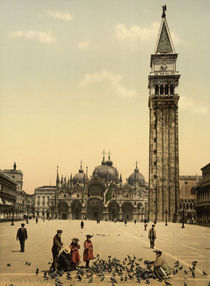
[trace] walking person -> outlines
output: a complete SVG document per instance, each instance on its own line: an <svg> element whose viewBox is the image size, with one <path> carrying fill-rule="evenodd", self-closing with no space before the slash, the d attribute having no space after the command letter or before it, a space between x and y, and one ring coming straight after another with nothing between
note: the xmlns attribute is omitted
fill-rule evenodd
<svg viewBox="0 0 210 286"><path fill-rule="evenodd" d="M127 220L124 221L124 222L126 228Z"/></svg>
<svg viewBox="0 0 210 286"><path fill-rule="evenodd" d="M94 258L93 253L93 246L91 240L92 235L89 235L89 234L85 236L87 237L84 243L84 248L83 259L86 263L86 268L89 268L89 261Z"/></svg>
<svg viewBox="0 0 210 286"><path fill-rule="evenodd" d="M62 230L57 230L57 234L54 236L53 241L52 251L53 257L53 263L52 265L53 271L57 271L58 257L60 251L63 245L62 240L61 242L61 238Z"/></svg>
<svg viewBox="0 0 210 286"><path fill-rule="evenodd" d="M150 229L148 234L148 238L150 241L150 248L152 248L153 250L154 246L156 237L156 232L154 228L155 228L155 225L153 224L151 229Z"/></svg>
<svg viewBox="0 0 210 286"><path fill-rule="evenodd" d="M80 224L82 230L84 228L84 224L83 219Z"/></svg>
<svg viewBox="0 0 210 286"><path fill-rule="evenodd" d="M26 241L28 237L26 227L25 229L25 225L23 222L21 225L21 228L18 229L17 234L17 235L16 239L20 241L20 252L24 252L25 250L25 239Z"/></svg>
<svg viewBox="0 0 210 286"><path fill-rule="evenodd" d="M80 261L80 257L79 252L80 246L78 242L79 242L79 239L78 238L74 238L73 237L72 242L70 245L71 252L71 256L72 266L73 270L76 270L76 268Z"/></svg>

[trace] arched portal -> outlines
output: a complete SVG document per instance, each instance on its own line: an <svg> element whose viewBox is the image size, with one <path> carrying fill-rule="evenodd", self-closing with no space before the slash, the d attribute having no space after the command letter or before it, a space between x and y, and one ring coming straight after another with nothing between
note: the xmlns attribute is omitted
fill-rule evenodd
<svg viewBox="0 0 210 286"><path fill-rule="evenodd" d="M72 215L72 219L81 219L81 214L82 206L80 201L76 200L72 202L71 207Z"/></svg>
<svg viewBox="0 0 210 286"><path fill-rule="evenodd" d="M122 212L123 220L128 220L126 221L132 220L133 216L133 206L131 202L124 202L122 205Z"/></svg>
<svg viewBox="0 0 210 286"><path fill-rule="evenodd" d="M101 220L103 217L103 202L101 200L94 198L90 199L89 199L87 203L87 215L89 219L94 220Z"/></svg>
<svg viewBox="0 0 210 286"><path fill-rule="evenodd" d="M67 202L63 201L59 201L61 202L58 202L58 215L60 219L67 219L68 213L68 207L69 209Z"/></svg>
<svg viewBox="0 0 210 286"><path fill-rule="evenodd" d="M119 206L117 202L113 200L113 201L110 202L108 206L109 218L109 220L114 220L119 219Z"/></svg>

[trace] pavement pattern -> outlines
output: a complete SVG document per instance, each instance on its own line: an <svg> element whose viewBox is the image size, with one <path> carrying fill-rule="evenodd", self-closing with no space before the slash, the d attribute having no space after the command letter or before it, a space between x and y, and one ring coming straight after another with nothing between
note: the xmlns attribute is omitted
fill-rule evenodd
<svg viewBox="0 0 210 286"><path fill-rule="evenodd" d="M37 225L34 220L30 220L26 226L28 234L24 253L19 252L20 248L19 243L16 239L17 230L20 226L21 222L15 222L15 226L11 226L9 222L0 224L0 286L8 286L13 284L13 286L33 286L40 285L47 286L56 285L56 280L50 278L47 280L43 278L44 272L48 271L52 260L51 250L53 238L56 233L57 229L63 229L62 240L64 246L69 246L73 237L79 237L81 262L79 266L83 266L86 264L82 261L83 247L86 233L93 235L92 239L94 250L94 256L100 255L101 259L108 260L108 255L112 258L116 258L122 261L129 255L130 257L143 258L141 266L144 266L143 260L155 260L155 253L149 248L148 231L151 226L151 222L145 232L143 223L128 222L126 226L121 222L114 223L101 221L99 225L94 221L84 221L85 225L83 230L80 229L80 220L58 220L46 221L39 220ZM185 228L181 228L181 224L168 223L168 227L163 223L157 223L156 228L157 237L154 248L162 250L169 266L173 268L175 261L179 260L179 265L182 269L171 279L166 281L172 285L181 286L210 286L210 228L194 225L185 225ZM107 272L103 281L94 274L92 283L87 276L80 281L76 278L77 272L72 270L71 275L71 280L66 279L66 274L59 278L63 286L86 285L113 285L110 279L111 275ZM129 279L126 281L120 281L120 277L116 276L117 283L114 285L139 285L136 279ZM192 265L192 261L197 261L194 278L189 270ZM150 285L167 285L164 280L162 283L156 280L150 279ZM141 280L140 285L147 285L145 280ZM37 268L39 268L39 275L35 273ZM204 276L203 271L209 274ZM95 261L91 261L90 265ZM187 274L183 273L187 270Z"/></svg>

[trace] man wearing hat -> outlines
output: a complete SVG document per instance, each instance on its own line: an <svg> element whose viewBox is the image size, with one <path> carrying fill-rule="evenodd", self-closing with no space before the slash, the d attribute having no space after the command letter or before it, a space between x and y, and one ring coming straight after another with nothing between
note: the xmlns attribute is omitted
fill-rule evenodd
<svg viewBox="0 0 210 286"><path fill-rule="evenodd" d="M78 242L80 240L77 238L73 238L72 241L71 245L70 243L71 254L71 258L73 269L74 270L76 270L77 263L78 265L80 261L80 257L79 252L80 246Z"/></svg>
<svg viewBox="0 0 210 286"><path fill-rule="evenodd" d="M16 239L20 241L20 252L24 252L25 246L25 241L28 237L27 235L27 231L25 227L25 225L23 222L21 225L21 229L20 227L17 232L17 236Z"/></svg>
<svg viewBox="0 0 210 286"><path fill-rule="evenodd" d="M53 257L53 262L52 267L53 265L53 270L56 271L57 269L58 255L63 245L62 240L61 242L61 238L62 230L57 230L57 234L54 236L53 241L52 251Z"/></svg>
<svg viewBox="0 0 210 286"><path fill-rule="evenodd" d="M93 247L92 243L90 239L91 239L92 235L88 235L90 234L86 235L87 238L84 243L84 247L83 260L86 261L86 268L89 268L89 261L92 259L94 259L93 252Z"/></svg>
<svg viewBox="0 0 210 286"><path fill-rule="evenodd" d="M154 249L154 245L156 237L156 232L154 228L155 228L155 225L153 224L151 229L150 229L148 234L148 238L150 241L150 248Z"/></svg>
<svg viewBox="0 0 210 286"><path fill-rule="evenodd" d="M156 258L153 265L154 265L154 271L157 277L161 279L164 278L169 278L171 274L171 272L169 266L167 265L165 257L162 255L162 251L158 250L153 251L156 253Z"/></svg>

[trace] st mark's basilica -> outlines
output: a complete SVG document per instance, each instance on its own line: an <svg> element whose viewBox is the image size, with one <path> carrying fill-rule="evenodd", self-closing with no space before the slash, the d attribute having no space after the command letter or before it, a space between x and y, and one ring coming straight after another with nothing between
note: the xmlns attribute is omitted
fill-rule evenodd
<svg viewBox="0 0 210 286"><path fill-rule="evenodd" d="M90 178L88 178L87 169L84 171L81 164L78 173L68 179L59 176L57 171L56 186L54 194L49 203L50 207L48 208L47 213L44 213L45 217L48 217L62 219L80 219L103 220L135 220L139 221L144 219L147 212L148 192L148 187L146 187L144 176L139 171L137 163L133 173L128 178L125 183L122 182L122 178L118 171L114 166L109 154L108 158L106 161L104 153L101 164L95 168ZM38 216L43 215L42 213L37 213Z"/></svg>

